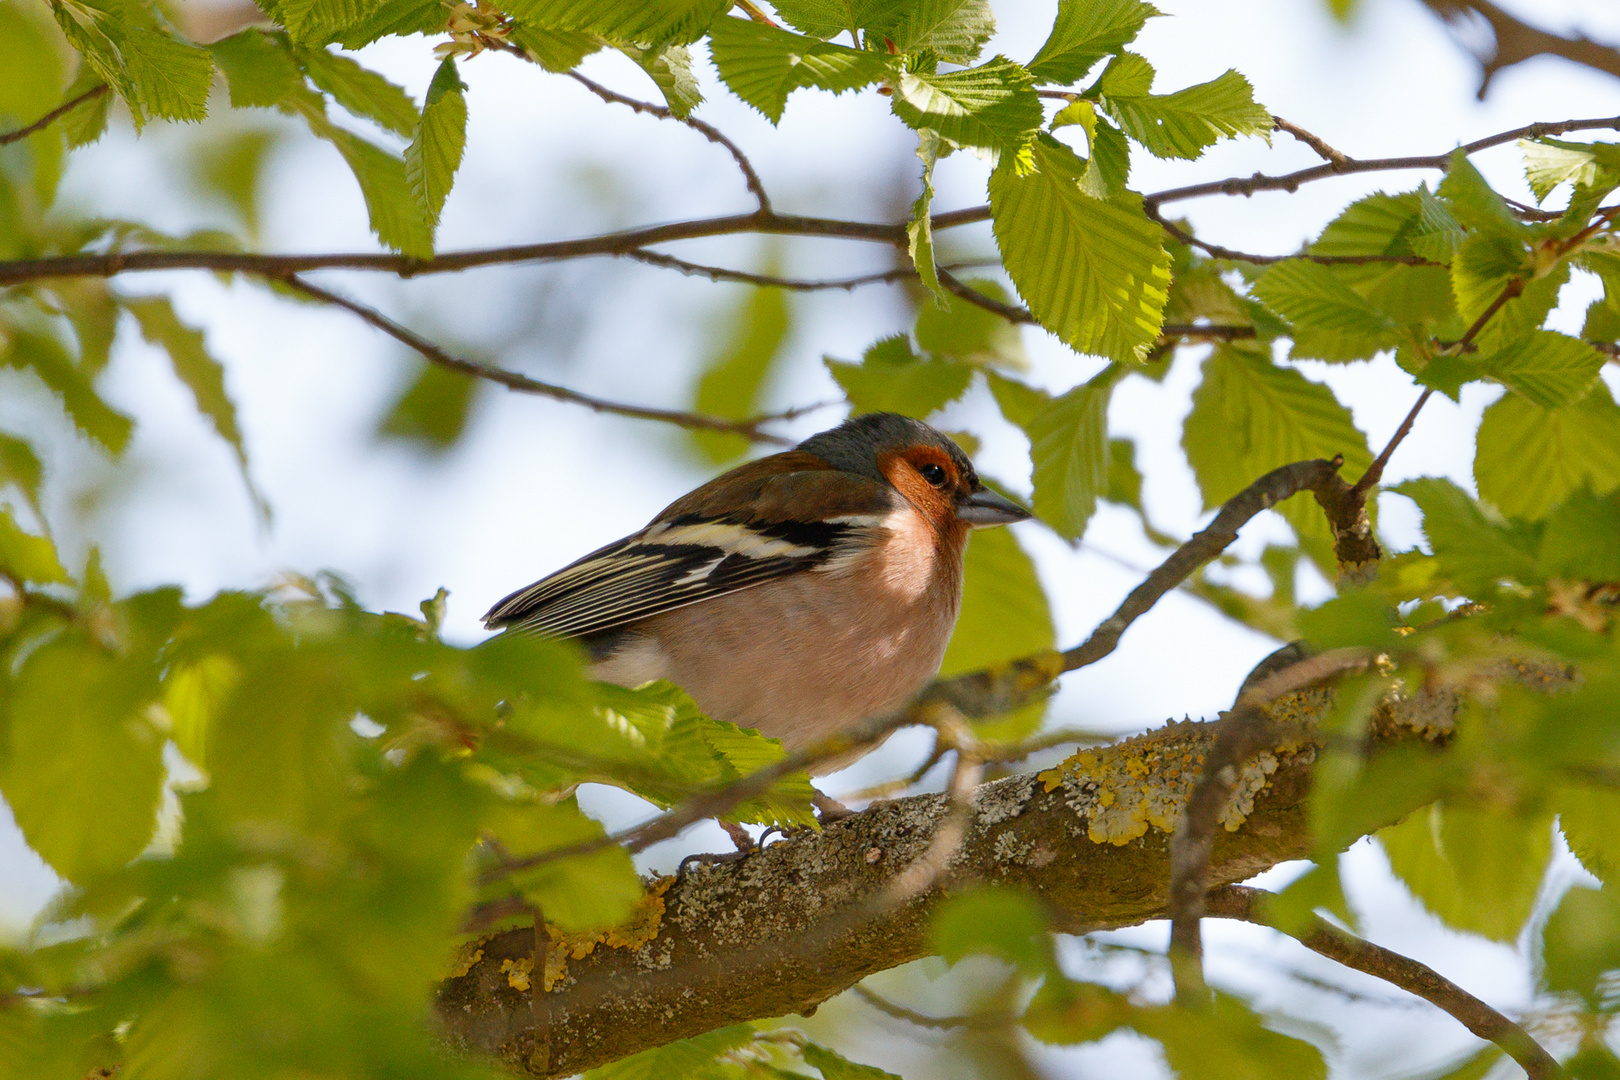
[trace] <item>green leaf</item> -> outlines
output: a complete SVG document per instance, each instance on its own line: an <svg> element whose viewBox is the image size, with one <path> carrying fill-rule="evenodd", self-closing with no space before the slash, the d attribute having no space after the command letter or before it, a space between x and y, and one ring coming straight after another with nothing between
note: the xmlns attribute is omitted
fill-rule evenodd
<svg viewBox="0 0 1620 1080"><path fill-rule="evenodd" d="M512 874L505 882L543 912L545 920L568 932L603 929L620 924L630 916L644 893L628 853L619 845L611 844L593 853L547 862ZM556 804L502 802L485 818L485 828L514 859L601 839L605 834L602 824L582 814L573 798Z"/></svg>
<svg viewBox="0 0 1620 1080"><path fill-rule="evenodd" d="M1607 884L1620 884L1620 792L1604 787L1569 786L1555 791L1553 802L1558 814L1559 827L1571 850L1587 870Z"/></svg>
<svg viewBox="0 0 1620 1080"><path fill-rule="evenodd" d="M1149 95L1155 76L1155 71L1151 63L1138 54L1123 51L1114 57L1098 78L1090 92L1095 95L1107 95L1128 98L1143 97Z"/></svg>
<svg viewBox="0 0 1620 1080"><path fill-rule="evenodd" d="M887 0L783 0L772 5L782 18L800 32L817 38L828 39L841 33L865 28L882 16L889 5Z"/></svg>
<svg viewBox="0 0 1620 1080"><path fill-rule="evenodd" d="M1288 260L1269 267L1253 285L1252 294L1292 324L1296 332L1292 357L1342 361L1370 359L1375 353L1393 347L1398 339L1393 321L1344 283L1328 266L1303 260Z"/></svg>
<svg viewBox="0 0 1620 1080"><path fill-rule="evenodd" d="M59 98L57 92L66 73L56 34L51 32L42 6L7 5L0 8L0 114L18 123L6 123L6 130L31 122L63 101L71 99L74 93Z"/></svg>
<svg viewBox="0 0 1620 1080"><path fill-rule="evenodd" d="M386 130L405 138L417 136L421 117L413 100L403 89L348 57L323 48L305 49L295 49L295 57L314 84L350 113L371 120ZM434 79L443 95L454 89L448 82L440 83L443 64ZM452 66L451 79L459 86Z"/></svg>
<svg viewBox="0 0 1620 1080"><path fill-rule="evenodd" d="M1411 253L1408 237L1418 225L1421 209L1419 193L1411 192L1394 195L1378 192L1354 201L1325 227L1320 236L1310 247L1311 254L1327 256L1397 255Z"/></svg>
<svg viewBox="0 0 1620 1080"><path fill-rule="evenodd" d="M988 384L1004 418L1027 433L1030 425L1051 403L1051 396L1044 391L990 371L987 375Z"/></svg>
<svg viewBox="0 0 1620 1080"><path fill-rule="evenodd" d="M1539 204L1560 184L1567 181L1578 187L1613 187L1620 175L1620 147L1613 144L1573 143L1548 138L1534 141L1522 140L1518 144L1523 152L1526 179Z"/></svg>
<svg viewBox="0 0 1620 1080"><path fill-rule="evenodd" d="M162 738L143 713L146 705L157 696L156 668L149 657L114 658L100 645L74 631L46 643L28 657L17 674L9 696L10 748L0 787L28 844L61 876L76 883L122 866L141 852L153 835L163 780Z"/></svg>
<svg viewBox="0 0 1620 1080"><path fill-rule="evenodd" d="M1328 387L1308 380L1295 369L1274 365L1267 357L1227 346L1217 348L1203 364L1203 381L1193 396L1193 408L1184 425L1182 444L1202 490L1205 509L1214 509L1270 470L1295 461L1344 455L1347 475L1359 476L1372 461L1365 438ZM1329 535L1324 516L1308 494L1285 501L1276 508L1302 537L1325 538Z"/></svg>
<svg viewBox="0 0 1620 1080"><path fill-rule="evenodd" d="M509 40L523 48L531 59L547 70L557 73L567 72L579 64L585 57L604 48L604 41L596 35L573 31L559 31L548 28L517 23L509 32Z"/></svg>
<svg viewBox="0 0 1620 1080"><path fill-rule="evenodd" d="M304 85L302 70L290 50L279 37L256 29L247 29L209 45L214 60L226 76L232 107L278 107Z"/></svg>
<svg viewBox="0 0 1620 1080"><path fill-rule="evenodd" d="M773 124L779 122L789 94L802 87L817 87L837 93L858 89L886 77L889 66L879 54L827 43L746 19L725 17L714 22L709 51L721 78L738 97L764 114Z"/></svg>
<svg viewBox="0 0 1620 1080"><path fill-rule="evenodd" d="M791 331L791 310L784 290L766 287L749 288L740 306L728 320L730 331L721 348L705 363L694 393L694 410L731 419L743 419L758 411L765 382ZM735 458L747 451L748 443L742 436L721 432L693 431L693 443L707 459L718 464Z"/></svg>
<svg viewBox="0 0 1620 1080"><path fill-rule="evenodd" d="M918 148L916 152L923 165L920 194L913 204L911 221L907 224L908 253L922 285L933 296L935 308L947 302L947 295L941 287L936 266L931 217L931 207L934 190L932 184L933 171L939 156L940 137L929 129L918 131Z"/></svg>
<svg viewBox="0 0 1620 1080"><path fill-rule="evenodd" d="M1540 960L1541 982L1550 992L1578 994L1594 1012L1602 1008L1606 996L1601 985L1606 974L1620 969L1620 888L1593 889L1577 884L1567 891L1543 928Z"/></svg>
<svg viewBox="0 0 1620 1080"><path fill-rule="evenodd" d="M952 965L969 955L986 954L1009 961L1028 974L1041 974L1055 969L1045 913L1037 901L1023 893L1003 887L985 886L950 897L935 908L931 933L932 949Z"/></svg>
<svg viewBox="0 0 1620 1080"><path fill-rule="evenodd" d="M998 314L952 294L945 294L940 305L923 305L919 311L914 331L918 345L928 352L978 365L1022 369L1028 365L1020 328ZM987 279L966 279L963 284L998 302L1007 303L1012 299L998 282Z"/></svg>
<svg viewBox="0 0 1620 1080"><path fill-rule="evenodd" d="M1585 396L1591 388L1605 360L1604 356L1585 342L1555 332L1538 330L1479 360L1484 371L1535 404L1550 410L1574 404Z"/></svg>
<svg viewBox="0 0 1620 1080"><path fill-rule="evenodd" d="M1060 0L1056 19L1049 37L1029 64L1030 71L1042 82L1071 84L1084 77L1094 64L1105 55L1117 53L1140 33L1147 19L1161 15L1157 9L1142 0Z"/></svg>
<svg viewBox="0 0 1620 1080"><path fill-rule="evenodd" d="M902 1080L897 1075L873 1066L853 1062L831 1050L812 1042L806 1042L800 1050L805 1062L820 1071L824 1080Z"/></svg>
<svg viewBox="0 0 1620 1080"><path fill-rule="evenodd" d="M1031 444L1034 492L1033 502L1036 515L1064 537L1074 542L1083 535L1099 499L1107 493L1110 452L1107 435L1107 412L1112 390L1113 372L1105 368L1104 373L1052 400L1024 427Z"/></svg>
<svg viewBox="0 0 1620 1080"><path fill-rule="evenodd" d="M1537 560L1541 572L1549 577L1596 582L1605 581L1620 581L1620 545L1613 542L1615 537L1620 537L1620 499L1614 496L1600 497L1588 491L1576 491L1554 510L1542 534Z"/></svg>
<svg viewBox="0 0 1620 1080"><path fill-rule="evenodd" d="M377 428L377 435L410 443L430 452L441 452L455 445L465 431L478 388L478 380L434 364L423 362L417 368L416 373L385 413Z"/></svg>
<svg viewBox="0 0 1620 1080"><path fill-rule="evenodd" d="M13 580L28 583L68 583L70 579L58 560L54 545L48 538L27 533L18 526L7 503L0 503L0 573Z"/></svg>
<svg viewBox="0 0 1620 1080"><path fill-rule="evenodd" d="M1143 213L1138 198L1124 194L1103 201L1084 194L1079 184L1086 167L1066 146L1043 134L1031 146L1037 172L1021 177L1005 157L991 176L989 185L994 229L1007 272L1039 323L1076 350L1119 360L1141 360L1158 338L1170 281L1170 255L1163 249L1163 230Z"/></svg>
<svg viewBox="0 0 1620 1080"><path fill-rule="evenodd" d="M385 0L377 7L366 0L362 7L374 7L370 14L338 28L331 36L332 42L351 50L359 49L385 36L429 35L443 32L446 24L446 10L441 0Z"/></svg>
<svg viewBox="0 0 1620 1080"><path fill-rule="evenodd" d="M1020 155L1042 123L1043 113L1029 72L1020 65L999 56L981 66L949 73L903 72L893 79L892 109L910 128L934 130L943 139L958 146L979 146L997 150L1006 158Z"/></svg>
<svg viewBox="0 0 1620 1080"><path fill-rule="evenodd" d="M1445 177L1435 192L1446 201L1452 213L1460 223L1484 235L1522 241L1528 234L1528 228L1516 218L1502 197L1491 188L1460 148L1453 155Z"/></svg>
<svg viewBox="0 0 1620 1080"><path fill-rule="evenodd" d="M57 121L69 149L77 149L95 142L105 133L110 117L113 94L102 93L75 107ZM98 85L105 85L97 73L87 64L81 64L79 74L63 94L64 102L75 99L82 93Z"/></svg>
<svg viewBox="0 0 1620 1080"><path fill-rule="evenodd" d="M96 392L88 376L74 364L63 347L55 338L18 328L9 330L9 345L0 356L0 365L33 372L56 396L77 430L112 455L120 455L127 445L134 426L130 418L108 406Z"/></svg>
<svg viewBox="0 0 1620 1080"><path fill-rule="evenodd" d="M1166 1059L1174 1074L1187 1080L1205 1077L1227 1080L1273 1080L1277 1077L1288 1077L1292 1080L1326 1080L1328 1071L1321 1050L1307 1042L1269 1029L1263 1024L1262 1017L1230 994L1216 994L1212 1009L1198 1011L1172 1007L1145 1008L1128 1021L1133 1028L1161 1042Z"/></svg>
<svg viewBox="0 0 1620 1080"><path fill-rule="evenodd" d="M1243 135L1268 136L1273 122L1268 110L1254 101L1251 83L1233 69L1217 78L1167 95L1132 96L1104 91L1103 107L1119 123L1124 132L1156 156L1166 158L1197 159L1204 149L1222 138Z"/></svg>
<svg viewBox="0 0 1620 1080"><path fill-rule="evenodd" d="M995 23L988 0L896 0L891 3L875 7L874 17L866 23L868 45L875 39L887 39L897 54L933 53L940 61L967 66L976 60L984 45L994 35Z"/></svg>
<svg viewBox="0 0 1620 1080"><path fill-rule="evenodd" d="M584 1080L669 1080L702 1075L702 1070L713 1065L718 1056L753 1042L754 1028L746 1024L738 1024L642 1052L587 1072Z"/></svg>
<svg viewBox="0 0 1620 1080"><path fill-rule="evenodd" d="M704 99L692 69L690 53L685 45L668 45L654 49L643 50L632 46L620 46L621 50L632 57L654 81L674 115L683 119Z"/></svg>
<svg viewBox="0 0 1620 1080"><path fill-rule="evenodd" d="M412 193L403 160L386 150L332 124L323 116L305 107L303 111L312 130L339 150L359 184L367 209L371 229L385 245L413 258L430 258L433 252L432 228Z"/></svg>
<svg viewBox="0 0 1620 1080"><path fill-rule="evenodd" d="M0 488L14 484L23 494L37 517L43 518L40 497L43 479L43 465L29 442L0 431Z"/></svg>
<svg viewBox="0 0 1620 1080"><path fill-rule="evenodd" d="M1423 528L1426 539L1445 573L1464 589L1480 595L1487 595L1496 581L1506 578L1528 585L1536 580L1535 565L1525 538L1487 514L1470 496L1451 481L1437 478L1421 478L1406 482L1390 490L1413 499L1424 513Z"/></svg>
<svg viewBox="0 0 1620 1080"><path fill-rule="evenodd" d="M1487 409L1478 429L1474 473L1480 496L1511 517L1540 520L1577 488L1587 486L1601 495L1620 487L1620 412L1606 386L1598 381L1584 399L1563 409L1546 410L1516 395L1507 395Z"/></svg>
<svg viewBox="0 0 1620 1080"><path fill-rule="evenodd" d="M884 339L868 349L860 365L826 358L824 362L829 372L848 397L855 415L874 412L895 412L919 418L925 418L961 396L967 388L973 374L972 366L948 360L924 360L913 355L903 336Z"/></svg>
<svg viewBox="0 0 1620 1080"><path fill-rule="evenodd" d="M287 30L292 40L300 44L322 45L341 32L366 20L384 6L386 0L276 0L276 17Z"/></svg>
<svg viewBox="0 0 1620 1080"><path fill-rule="evenodd" d="M443 205L452 185L463 154L467 116L466 87L459 77L453 58L445 58L430 83L420 121L413 140L405 152L406 173L412 192L431 225L437 225Z"/></svg>
<svg viewBox="0 0 1620 1080"><path fill-rule="evenodd" d="M125 74L134 95L130 103L139 125L141 114L173 120L197 122L206 116L208 94L213 80L213 64L206 50L159 32L141 27L129 27L119 45Z"/></svg>
<svg viewBox="0 0 1620 1080"><path fill-rule="evenodd" d="M941 678L982 670L1055 647L1055 631L1049 605L1032 561L1009 529L975 529L966 550L961 611L940 669ZM983 739L1020 740L1037 730L1046 711L1044 701L988 723L975 722L975 730Z"/></svg>
<svg viewBox="0 0 1620 1080"><path fill-rule="evenodd" d="M227 201L240 217L250 235L257 235L259 228L259 195L261 180L272 151L278 143L278 133L271 129L247 128L212 140L195 155L192 162L198 185Z"/></svg>
<svg viewBox="0 0 1620 1080"><path fill-rule="evenodd" d="M1377 834L1392 869L1424 907L1448 925L1501 942L1513 942L1531 914L1551 852L1551 819L1547 814L1521 818L1461 805L1435 803ZM1480 897L1490 897L1490 903L1480 903Z"/></svg>
<svg viewBox="0 0 1620 1080"><path fill-rule="evenodd" d="M704 36L731 6L730 0L507 0L502 9L518 20L559 30L593 33L606 38L646 45L665 44L689 44Z"/></svg>
<svg viewBox="0 0 1620 1080"><path fill-rule="evenodd" d="M135 317L147 341L163 348L169 357L174 374L190 391L198 411L210 420L216 432L233 450L245 485L262 513L268 513L267 504L251 480L244 439L237 420L235 407L224 386L224 368L208 351L203 333L181 321L167 297L155 296L146 298L125 300L124 305Z"/></svg>

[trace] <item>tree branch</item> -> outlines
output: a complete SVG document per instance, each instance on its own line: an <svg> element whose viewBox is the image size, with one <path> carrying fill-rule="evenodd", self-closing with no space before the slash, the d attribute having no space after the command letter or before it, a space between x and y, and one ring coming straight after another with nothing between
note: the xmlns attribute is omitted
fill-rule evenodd
<svg viewBox="0 0 1620 1080"><path fill-rule="evenodd" d="M1579 33L1566 37L1531 26L1487 0L1419 0L1450 27L1470 21L1470 16L1484 21L1491 29L1493 44L1489 50L1467 48L1481 67L1481 79L1476 96L1483 101L1491 81L1502 70L1538 56L1556 56L1616 77L1620 77L1620 49L1596 42Z"/></svg>
<svg viewBox="0 0 1620 1080"><path fill-rule="evenodd" d="M81 104L108 92L109 88L105 83L85 91L47 113L32 123L22 128L0 134L0 147L19 141L43 129Z"/></svg>
<svg viewBox="0 0 1620 1080"><path fill-rule="evenodd" d="M1426 965L1345 932L1313 914L1301 932L1284 930L1314 952L1390 983L1428 1001L1455 1018L1476 1036L1494 1043L1523 1068L1530 1080L1562 1080L1568 1075L1560 1064L1522 1027ZM1267 910L1274 895L1263 890L1231 884L1211 891L1207 899L1208 912L1214 917L1241 920L1283 931Z"/></svg>
<svg viewBox="0 0 1620 1080"><path fill-rule="evenodd" d="M733 420L709 415L613 402L502 369L451 355L438 346L373 309L313 284L295 274L289 274L279 279L289 287L313 298L343 308L412 349L432 363L458 373L493 382L515 391L547 397L560 401L584 406L597 412L658 421L690 429L719 431L740 435L753 442L789 446L792 440L761 431L765 423L790 420L824 406L820 404L742 420Z"/></svg>
<svg viewBox="0 0 1620 1080"><path fill-rule="evenodd" d="M759 212L689 220L576 239L443 253L424 260L389 253L267 254L205 250L155 250L73 254L0 262L0 287L53 277L109 277L128 272L187 269L250 273L275 279L319 269L346 269L393 273L405 277L527 262L555 261L603 255L621 256L646 246L680 240L753 233L841 238L899 246L906 243L906 223L873 223ZM1210 195L1247 195L1270 190L1294 191L1304 184L1347 173L1418 169L1446 169L1455 150L1427 157L1353 159L1343 166L1333 162L1279 176L1257 174L1165 190L1144 196L1144 206L1151 214L1166 203ZM1620 117L1537 123L1484 138L1461 147L1465 155L1522 138L1533 138L1579 130L1620 129ZM991 207L983 205L934 215L932 228L940 230L989 220Z"/></svg>
<svg viewBox="0 0 1620 1080"><path fill-rule="evenodd" d="M928 955L931 912L949 890L979 879L1033 891L1051 910L1054 929L1081 934L1164 917L1168 892L1169 830L1193 780L1185 764L1209 751L1211 724L1174 723L1114 747L1093 749L1046 773L1013 777L982 786L972 796L964 837L946 876L905 903L887 907L877 902L927 851L952 810L949 796L934 793L876 805L827 829L772 844L740 861L661 880L640 932L552 939L545 951L547 975L513 981L510 966L534 957L534 932L513 929L481 941L466 972L442 983L437 1010L446 1036L463 1051L492 1055L535 1076L563 1076L649 1047L743 1020L810 1010L868 975ZM1231 884L1310 850L1307 800L1314 745L1307 742L1274 750L1275 770L1245 773L1243 808L1230 810L1244 827L1219 833L1211 850L1210 881ZM1435 703L1423 698L1386 702L1376 729L1385 741L1411 740L1434 716ZM1300 712L1324 716L1332 695L1300 695Z"/></svg>

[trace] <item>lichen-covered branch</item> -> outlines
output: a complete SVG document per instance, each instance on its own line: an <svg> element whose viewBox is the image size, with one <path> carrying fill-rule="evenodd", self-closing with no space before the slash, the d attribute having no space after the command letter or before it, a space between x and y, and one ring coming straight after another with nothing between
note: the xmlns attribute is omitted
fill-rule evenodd
<svg viewBox="0 0 1620 1080"><path fill-rule="evenodd" d="M1212 724L1175 723L1113 747L1084 750L1054 769L986 784L973 797L966 833L949 866L926 890L892 907L876 902L926 853L951 811L947 795L926 795L877 804L821 832L776 842L739 862L697 869L680 880L662 879L637 926L574 939L551 931L538 948L530 929L510 930L481 942L462 973L442 984L437 1010L449 1041L468 1052L493 1055L535 1076L561 1076L733 1022L810 1010L869 975L927 955L932 908L949 892L981 880L1027 888L1049 906L1055 928L1077 934L1165 917L1169 895L1169 838L1212 739ZM1260 751L1239 771L1212 847L1207 880L1213 885L1233 884L1309 851L1306 805L1315 742L1299 739ZM1450 706L1421 698L1386 705L1374 728L1382 741L1411 740L1449 730ZM1331 691L1319 688L1293 694L1271 706L1295 730L1305 729L1331 705Z"/></svg>

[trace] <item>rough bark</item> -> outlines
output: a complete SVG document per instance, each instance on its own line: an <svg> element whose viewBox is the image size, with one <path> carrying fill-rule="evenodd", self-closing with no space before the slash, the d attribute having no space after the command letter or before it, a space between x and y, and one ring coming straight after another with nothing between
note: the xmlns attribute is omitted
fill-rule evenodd
<svg viewBox="0 0 1620 1080"><path fill-rule="evenodd" d="M868 975L929 955L928 930L932 909L949 891L974 882L1000 882L1026 889L1048 903L1056 929L1079 933L1137 924L1166 914L1170 835L1209 743L1211 724L1183 721L1109 748L1082 752L1054 770L985 784L974 795L970 828L945 878L900 906L886 910L875 902L893 878L924 853L950 805L942 794L882 802L819 833L782 840L738 862L697 869L678 882L664 881L641 928L571 943L517 929L483 940L464 971L442 985L438 1012L451 1042L469 1053L493 1055L537 1077L568 1075L641 1050L743 1020L809 1011ZM1305 818L1314 743L1297 739L1261 753L1243 770L1213 849L1209 885L1236 883L1310 850ZM1442 737L1450 728L1453 706L1445 696L1393 702L1383 710L1375 742ZM1331 692L1311 689L1273 704L1300 731L1328 706Z"/></svg>

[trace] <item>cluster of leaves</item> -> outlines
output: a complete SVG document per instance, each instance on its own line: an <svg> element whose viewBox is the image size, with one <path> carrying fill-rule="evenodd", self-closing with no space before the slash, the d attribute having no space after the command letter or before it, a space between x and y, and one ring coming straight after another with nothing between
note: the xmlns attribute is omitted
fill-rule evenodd
<svg viewBox="0 0 1620 1080"><path fill-rule="evenodd" d="M780 744L701 715L680 690L658 683L637 692L588 683L568 646L512 635L468 651L441 643L435 633L444 598L423 604L425 619L363 612L336 581L292 584L278 596L228 592L193 608L170 588L113 600L94 561L76 581L65 573L48 538L28 533L0 509L0 571L15 588L0 610L0 789L29 845L72 887L37 927L31 946L0 951L0 1076L76 1078L119 1061L161 1076L266 1075L295 1063L313 1074L447 1075L420 1017L424 998L448 969L457 938L485 912L547 921L563 932L606 928L626 919L644 894L627 852L614 844L525 868L513 860L603 838L602 825L581 813L571 793L581 781L612 782L662 806L781 760ZM809 780L800 773L734 811L733 820L790 826L812 823Z"/></svg>

